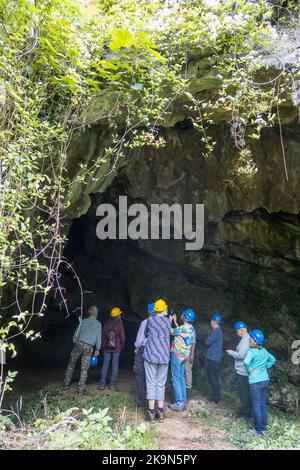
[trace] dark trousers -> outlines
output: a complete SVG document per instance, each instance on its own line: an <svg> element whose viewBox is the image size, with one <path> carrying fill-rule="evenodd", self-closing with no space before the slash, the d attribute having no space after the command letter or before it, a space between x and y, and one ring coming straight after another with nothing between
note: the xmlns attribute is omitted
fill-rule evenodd
<svg viewBox="0 0 300 470"><path fill-rule="evenodd" d="M267 421L268 419L267 404L270 382L268 381L263 381L250 385L250 391L252 402L253 412L255 423L255 428L257 432L261 434L263 432L267 430Z"/></svg>
<svg viewBox="0 0 300 470"><path fill-rule="evenodd" d="M211 391L210 394L210 399L216 403L219 403L220 399L220 378L221 364L215 361L211 360L207 360L207 369L208 379L210 386Z"/></svg>
<svg viewBox="0 0 300 470"><path fill-rule="evenodd" d="M241 416L245 418L248 418L252 416L252 406L250 392L249 381L248 376L240 375L241 374L236 374L238 392L240 400L241 406Z"/></svg>
<svg viewBox="0 0 300 470"><path fill-rule="evenodd" d="M118 377L119 363L120 352L104 352L104 360L101 373L100 385L105 386L107 378L109 368L111 360L112 358L112 371L111 375L110 386L113 387L116 385L117 377Z"/></svg>
<svg viewBox="0 0 300 470"><path fill-rule="evenodd" d="M135 355L134 365L133 368L133 372L135 376L136 401L137 406L143 406L145 405L146 397L146 389L145 382L146 384L144 363L143 352L144 348L142 346L137 352Z"/></svg>

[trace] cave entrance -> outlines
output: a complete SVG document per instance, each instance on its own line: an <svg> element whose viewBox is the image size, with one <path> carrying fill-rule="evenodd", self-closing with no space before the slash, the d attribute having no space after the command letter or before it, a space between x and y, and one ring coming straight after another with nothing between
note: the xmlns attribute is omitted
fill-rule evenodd
<svg viewBox="0 0 300 470"><path fill-rule="evenodd" d="M216 273L214 252L210 250L186 251L185 246L186 240L130 240L99 240L96 234L96 228L100 218L95 214L100 203L112 203L117 209L120 196L127 195L128 205L139 202L148 205L149 201L140 196L134 196L126 175L120 173L104 193L90 194L91 204L86 214L72 220L69 226L68 239L64 249L64 255L71 264L80 280L80 287L71 270L65 269L61 272L60 282L68 308L67 313L58 292L49 300L47 313L41 323L42 340L25 345L28 362L34 363L36 367L65 369L72 346L72 336L78 324L81 302L80 290L83 290L83 312L85 316L90 305L96 305L99 310L99 320L103 323L108 319L111 308L118 305L124 313L122 317L126 334L126 345L120 359L120 367L126 370L132 370L134 351L134 343L138 327L147 314L147 304L163 297L176 313L187 307L194 308L197 313L201 313L201 324L205 323L208 329L211 312L217 308L223 310L227 292L223 282ZM215 224L207 223L205 236L208 241L215 235ZM174 196L167 198L165 202L174 202ZM154 199L164 201L159 191L159 199ZM227 269L219 264L218 269ZM92 369L91 376L97 373Z"/></svg>
<svg viewBox="0 0 300 470"><path fill-rule="evenodd" d="M123 313L122 318L126 335L126 344L120 358L120 367L126 369L132 369L134 353L134 343L140 322L147 316L147 304L160 297L171 299L170 289L173 267L155 254L145 242L144 247L134 240L98 240L96 233L96 226L100 219L96 215L96 208L100 202L109 202L116 203L110 191L103 196L95 194L91 197L92 203L88 213L73 221L69 231L68 242L63 253L71 263L80 279L81 287L84 293L84 315L86 315L89 305L96 305L99 310L98 318L103 324L108 320L110 311L115 306L121 307ZM80 302L80 290L77 282L72 272L65 270L62 277L69 312L73 312L67 320L70 330L76 328ZM156 246L162 241L157 240ZM68 334L70 338L71 330Z"/></svg>

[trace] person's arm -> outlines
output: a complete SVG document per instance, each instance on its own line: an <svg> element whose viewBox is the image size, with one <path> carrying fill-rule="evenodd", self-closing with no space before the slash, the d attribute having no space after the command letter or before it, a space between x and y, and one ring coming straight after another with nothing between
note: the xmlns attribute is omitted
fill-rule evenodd
<svg viewBox="0 0 300 470"><path fill-rule="evenodd" d="M252 353L251 349L250 348L244 360L244 365L248 373L250 373L251 369L251 365L253 356Z"/></svg>
<svg viewBox="0 0 300 470"><path fill-rule="evenodd" d="M204 342L207 347L211 346L214 342L216 342L218 338L217 337L215 333L215 330L213 330L211 334L206 338L205 342Z"/></svg>
<svg viewBox="0 0 300 470"><path fill-rule="evenodd" d="M275 357L271 354L269 353L268 359L267 361L266 368L268 369L272 367L273 367L276 362L276 361Z"/></svg>
<svg viewBox="0 0 300 470"><path fill-rule="evenodd" d="M174 314L170 317L169 321L170 320L171 331L171 335L176 335L180 334L181 333L176 333L174 334L174 331L179 329L179 326L177 320L177 316L178 315ZM174 324L175 326L173 327L172 325Z"/></svg>
<svg viewBox="0 0 300 470"><path fill-rule="evenodd" d="M122 322L121 325L120 332L121 348L123 349L125 345L125 341L126 339L125 334L125 330Z"/></svg>
<svg viewBox="0 0 300 470"><path fill-rule="evenodd" d="M73 337L73 343L76 343L77 340L79 335L82 323L82 321L81 321L76 329L74 334Z"/></svg>
<svg viewBox="0 0 300 470"><path fill-rule="evenodd" d="M196 343L193 343L191 349L189 357L189 360L190 364L193 364L195 355Z"/></svg>
<svg viewBox="0 0 300 470"><path fill-rule="evenodd" d="M174 327L176 328L171 328L171 335L174 336L179 336L181 335L181 331L180 327Z"/></svg>
<svg viewBox="0 0 300 470"><path fill-rule="evenodd" d="M96 344L96 352L97 354L94 355L99 355L99 352L101 348L102 338L102 326L100 322L98 336Z"/></svg>
<svg viewBox="0 0 300 470"><path fill-rule="evenodd" d="M146 323L147 322L143 321L140 326L137 334L135 343L134 345L136 349L138 349L142 346L145 339L145 335Z"/></svg>
<svg viewBox="0 0 300 470"><path fill-rule="evenodd" d="M102 329L102 341L101 343L103 348L105 348L106 340L107 328L107 324L105 323Z"/></svg>
<svg viewBox="0 0 300 470"><path fill-rule="evenodd" d="M249 347L246 342L243 342L239 347L239 352L230 350L227 350L227 353L232 357L235 359L243 360L246 356L249 350Z"/></svg>

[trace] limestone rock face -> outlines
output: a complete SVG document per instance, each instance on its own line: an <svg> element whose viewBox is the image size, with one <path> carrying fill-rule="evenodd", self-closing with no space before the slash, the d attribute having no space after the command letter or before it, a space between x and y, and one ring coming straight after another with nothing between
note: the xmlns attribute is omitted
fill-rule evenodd
<svg viewBox="0 0 300 470"><path fill-rule="evenodd" d="M112 164L111 160L101 169L99 179L72 190L69 219L86 214L78 220L67 250L77 269L86 290L94 292L87 298L107 309L116 304L123 306L127 320L137 325L138 318L144 318L146 304L158 297L166 298L176 311L188 306L196 310L198 318L196 325L201 340L209 330L207 325L212 312L219 311L224 315L225 348L234 347L237 341L232 331L232 324L241 318L249 323L250 328L259 327L265 331L268 338L267 345L279 360L278 370L288 378L289 393L284 395L290 400L282 400L282 385L280 381L272 400L284 409L295 409L298 392L291 383L298 385L297 372L291 363L291 343L300 337L300 151L300 129L298 125L283 126L285 153L289 179L285 177L279 132L277 128L265 130L260 140L253 142L251 149L253 167L251 172L239 172L240 156L233 144L228 126L220 124L211 129L210 133L216 142L215 150L210 157L204 157L201 136L193 129L184 125L160 129L167 146L158 150L148 147L132 151L108 177L104 176ZM205 216L205 241L201 251L186 251L184 240L112 240L100 241L96 236L96 207L103 202L111 202L117 206L119 195L127 195L129 204L139 202L145 204L150 211L151 204L204 204ZM91 162L104 148L108 133L92 128L78 140L79 146L75 145L69 157L75 172L77 159L84 158ZM232 362L226 358L227 369L232 371ZM203 352L199 351L199 364L203 364Z"/></svg>
<svg viewBox="0 0 300 470"><path fill-rule="evenodd" d="M242 157L234 145L228 124L231 116L221 109L208 111L216 124L207 130L216 144L212 155L205 157L201 135L189 124L185 96L175 100L160 124L160 133L166 142L165 147L158 149L151 147L137 148L120 157L104 157L105 151L112 143L111 117L120 130L125 127L126 110L121 107L114 94L105 93L92 98L79 123L87 126L74 139L68 154L67 174L70 182L65 215L66 231L71 227L66 253L75 266L87 294L86 303L96 302L105 312L113 305L123 306L132 341L139 320L145 317L147 303L161 296L177 311L185 307L193 307L197 313L196 327L201 340L209 331L208 323L212 312L219 311L224 315L225 348L233 348L237 341L232 331L232 324L238 320L247 321L250 328L259 327L267 333L267 347L273 351L278 360L277 372L287 380L273 376L277 387L272 397L273 402L287 410L298 408L299 367L291 364L292 342L300 338L300 129L298 122L299 109L288 102L280 109L282 140L279 127L264 130L259 141L253 141L249 153ZM113 203L117 208L119 195L127 195L129 204L144 203L150 211L151 204L205 204L204 248L197 251L186 251L185 240L100 240L96 237L97 207L104 202ZM202 56L196 51L192 51L187 70L192 92L197 98L208 101L216 96L219 83L211 58ZM75 309L78 305L78 296L72 279L66 273L65 280L68 297ZM266 57L266 69L259 71L262 82L279 73L274 62ZM198 347L198 377L204 372L204 349ZM225 358L225 371L233 369L231 358ZM83 174L88 168L90 176L83 181ZM288 179L284 167L285 157Z"/></svg>

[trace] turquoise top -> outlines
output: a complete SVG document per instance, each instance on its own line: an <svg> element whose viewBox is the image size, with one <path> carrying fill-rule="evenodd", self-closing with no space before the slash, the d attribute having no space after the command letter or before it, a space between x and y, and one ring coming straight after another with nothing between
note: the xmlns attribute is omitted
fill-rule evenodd
<svg viewBox="0 0 300 470"><path fill-rule="evenodd" d="M249 380L249 384L253 384L264 381L268 381L269 377L267 369L271 368L275 364L276 360L274 356L269 353L265 348L250 348L244 360L244 364L247 371Z"/></svg>

